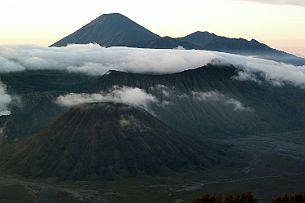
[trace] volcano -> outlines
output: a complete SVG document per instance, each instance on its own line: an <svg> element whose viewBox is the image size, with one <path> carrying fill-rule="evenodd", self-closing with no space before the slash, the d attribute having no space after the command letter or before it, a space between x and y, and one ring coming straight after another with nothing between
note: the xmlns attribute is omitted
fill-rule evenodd
<svg viewBox="0 0 305 203"><path fill-rule="evenodd" d="M111 14L106 14L102 15L78 30L70 35L51 45L58 47L65 46L69 44L81 44L96 43L102 46L107 46L105 47L114 46L129 46L136 43L143 41L152 40L160 37L123 15L116 13Z"/></svg>
<svg viewBox="0 0 305 203"><path fill-rule="evenodd" d="M121 177L132 177L144 175L162 175L192 167L200 167L212 165L213 160L205 155L208 146L200 142L194 137L183 135L175 131L147 112L137 107L129 106L124 104L102 103L95 103L93 104L86 104L74 107L69 110L46 129L37 135L31 136L13 145L10 145L8 150L3 154L1 168L8 171L31 177L57 177L71 179L111 179Z"/></svg>

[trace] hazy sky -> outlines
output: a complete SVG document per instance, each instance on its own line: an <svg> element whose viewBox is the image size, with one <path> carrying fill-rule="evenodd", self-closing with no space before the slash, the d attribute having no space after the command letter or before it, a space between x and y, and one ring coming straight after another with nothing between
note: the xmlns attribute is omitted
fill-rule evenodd
<svg viewBox="0 0 305 203"><path fill-rule="evenodd" d="M129 17L154 32L162 36L168 35L175 37L182 36L198 30L203 31L207 31L230 37L242 37L248 39L254 38L276 48L285 50L296 54L305 56L305 0L186 0L157 0L151 1L135 0L46 0L1 0L0 11L0 44L37 44L46 46L51 44L84 25L100 15L106 13L119 12Z"/></svg>

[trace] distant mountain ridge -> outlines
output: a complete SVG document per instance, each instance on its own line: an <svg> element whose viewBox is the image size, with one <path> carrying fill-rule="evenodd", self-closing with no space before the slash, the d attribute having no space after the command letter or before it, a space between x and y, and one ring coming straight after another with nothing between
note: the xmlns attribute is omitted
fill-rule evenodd
<svg viewBox="0 0 305 203"><path fill-rule="evenodd" d="M221 36L216 35L212 33L206 32L200 32L198 31L196 32L181 38L177 39L194 44L200 47L205 50L217 51L235 54L244 55L250 55L262 58L286 63L296 65L305 65L305 59L279 50L274 49L265 44L261 43L254 39L249 41L245 39L241 38L229 38Z"/></svg>
<svg viewBox="0 0 305 203"><path fill-rule="evenodd" d="M186 36L178 39L181 40L200 46L205 49L210 50L217 49L218 51L221 50L225 52L227 51L236 50L242 51L243 50L247 51L250 47L252 51L253 50L269 50L270 47L257 41L254 38L250 41L247 40L242 38L229 38L221 36L219 36L213 33L197 31Z"/></svg>
<svg viewBox="0 0 305 203"><path fill-rule="evenodd" d="M295 65L305 65L305 59L270 47L253 39L249 41L242 38L229 38L213 34L213 33L197 31L184 37L177 38L165 37L161 37L138 24L122 14L116 13L102 15L89 23L75 32L60 40L52 45L56 47L66 46L69 44L81 44L96 43L102 46L108 47L113 46L124 46L140 48L167 49L172 49L178 47L182 47L186 49L210 50L230 53L242 55L249 55Z"/></svg>

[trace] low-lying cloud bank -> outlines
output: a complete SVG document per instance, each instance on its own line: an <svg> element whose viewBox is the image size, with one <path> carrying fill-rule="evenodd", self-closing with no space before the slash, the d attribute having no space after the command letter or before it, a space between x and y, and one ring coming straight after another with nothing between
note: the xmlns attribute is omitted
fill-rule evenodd
<svg viewBox="0 0 305 203"><path fill-rule="evenodd" d="M169 87L162 85L158 85L148 88L155 93L159 94L157 95L162 95L163 99L163 103L170 104L171 104L171 100L172 98L179 99L189 99L196 100L202 102L217 102L223 105L225 105L231 107L234 111L247 112L254 112L254 109L250 107L246 107L242 102L234 98L228 96L216 90L203 92L201 91L192 91L187 94L183 93L177 92L174 87Z"/></svg>
<svg viewBox="0 0 305 203"><path fill-rule="evenodd" d="M192 92L193 99L195 99L199 101L208 102L220 102L226 105L231 106L232 106L234 111L241 111L250 112L254 112L254 109L253 109L249 107L245 107L239 100L232 98L229 97L217 91L211 91L207 92Z"/></svg>
<svg viewBox="0 0 305 203"><path fill-rule="evenodd" d="M108 102L121 103L137 106L141 107L147 110L149 110L149 104L158 102L158 99L144 90L138 88L124 87L114 87L113 89L107 92L102 92L90 94L85 93L79 94L71 93L66 95L60 96L57 98L56 103L62 106L70 107L73 106L86 103Z"/></svg>
<svg viewBox="0 0 305 203"><path fill-rule="evenodd" d="M9 104L10 104L12 100L11 96L7 94L6 88L5 85L2 84L0 80L0 116L6 116L11 114L10 110L9 109Z"/></svg>
<svg viewBox="0 0 305 203"><path fill-rule="evenodd" d="M106 73L110 70L114 70L135 73L163 74L180 72L189 69L193 69L204 66L210 63L218 65L224 65L228 64L233 65L239 69L238 75L232 78L243 81L253 81L258 83L267 82L273 85L278 86L289 84L298 87L305 88L305 66L295 66L257 58L236 55L218 52L197 50L174 50L146 49L122 47L115 47L105 48L95 44L88 44L86 45L71 45L67 47L44 47L28 45L0 46L0 75L13 72L20 72L30 70L55 70L92 75L102 75ZM76 103L83 102L114 101L138 105L144 105L155 100L153 96L140 89L123 89L114 89L112 93L82 94L79 95L73 94L66 95L58 98L58 102L64 105L69 105L71 101ZM10 115L9 106L13 98L7 93L6 86L0 82L0 115ZM234 100L226 100L237 110L243 109L243 106ZM164 88L162 92L165 98L168 94ZM132 98L127 96L132 93L135 94ZM133 100L139 96L139 100Z"/></svg>
<svg viewBox="0 0 305 203"><path fill-rule="evenodd" d="M111 70L115 70L136 73L151 73L155 74L172 73L178 72L186 69L199 67L208 63L215 57L214 53L198 51L172 50L164 50L144 49L121 47L115 47L105 48L95 44L89 44L85 45L71 45L67 47L50 47L28 46L0 46L0 73L12 72L30 70L62 70L70 72L77 72L92 75L102 75Z"/></svg>
<svg viewBox="0 0 305 203"><path fill-rule="evenodd" d="M305 66L299 67L267 60L218 52L197 50L175 50L145 49L122 47L114 47L106 48L93 44L85 45L71 45L67 47L45 47L24 45L22 46L0 46L0 74L5 73L29 70L59 70L94 75L102 75L111 70L123 71L135 73L142 73L161 74L181 72L187 69L194 69L208 64L209 63L232 64L249 75L259 72L265 80L277 85L287 83L305 88Z"/></svg>
<svg viewBox="0 0 305 203"><path fill-rule="evenodd" d="M199 92L193 91L188 94L184 94L180 95L172 92L170 88L162 85L158 85L150 88L155 94L162 95L168 99L162 100L157 99L157 97L150 93L149 93L142 89L130 87L122 87L114 86L113 88L106 92L101 91L101 92L91 94L83 93L80 94L72 93L60 96L57 98L56 103L61 106L70 107L82 104L89 103L109 102L118 103L122 103L136 106L141 107L151 112L150 105L152 104L156 104L160 106L168 105L172 104L169 98L182 99L186 98L203 102L216 102L222 105L230 107L233 111L242 112L254 112L254 109L249 107L244 106L241 101L227 96L217 91Z"/></svg>
<svg viewBox="0 0 305 203"><path fill-rule="evenodd" d="M241 73L239 75L240 79L246 80L245 75L250 76L248 80L256 80L253 74L258 73L264 80L264 81L268 82L273 85L278 86L286 84L290 84L299 87L305 88L305 66L296 66L277 62L273 61L250 57L221 53L218 59L215 63L222 64L231 64L240 69Z"/></svg>

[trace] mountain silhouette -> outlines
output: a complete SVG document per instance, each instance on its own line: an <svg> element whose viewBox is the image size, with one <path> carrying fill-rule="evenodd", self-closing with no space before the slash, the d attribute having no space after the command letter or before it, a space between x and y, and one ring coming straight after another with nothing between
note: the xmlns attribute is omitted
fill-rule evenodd
<svg viewBox="0 0 305 203"><path fill-rule="evenodd" d="M249 41L245 39L241 38L229 38L221 36L216 35L212 33L206 32L201 32L197 31L197 32L191 34L184 37L178 39L183 41L188 42L201 47L201 49L207 50L218 51L242 55L250 55L262 58L291 64L296 65L305 65L305 59L300 57L295 56L291 54L271 48L265 44L261 43L254 39Z"/></svg>
<svg viewBox="0 0 305 203"><path fill-rule="evenodd" d="M257 57L300 66L305 64L305 59L279 50L274 49L254 39L250 40L251 41L241 38L229 38L213 34L213 33L197 31L184 37L177 38L165 37L161 37L157 35L123 15L118 13L114 13L110 14L104 14L99 17L75 32L60 40L52 45L57 47L66 46L69 44L81 44L96 43L102 46L110 47L111 46L124 46L140 48L167 49L171 49L179 47L187 49L210 50Z"/></svg>
<svg viewBox="0 0 305 203"><path fill-rule="evenodd" d="M59 47L61 46L65 46L69 44L79 44L96 43L102 46L107 46L105 47L114 46L129 46L140 41L154 40L153 39L159 38L159 36L151 32L145 28L123 15L116 13L111 14L106 14L102 15L91 22L70 35L51 45Z"/></svg>

